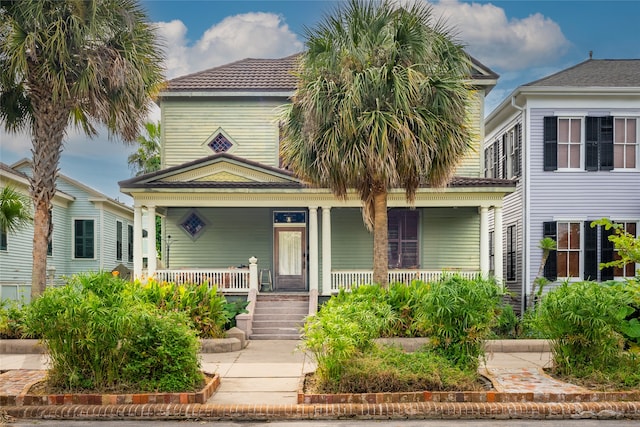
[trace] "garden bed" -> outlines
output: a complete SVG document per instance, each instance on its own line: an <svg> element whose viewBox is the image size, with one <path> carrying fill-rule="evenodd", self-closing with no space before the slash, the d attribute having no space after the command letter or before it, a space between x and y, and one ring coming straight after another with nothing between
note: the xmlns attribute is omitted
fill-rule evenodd
<svg viewBox="0 0 640 427"><path fill-rule="evenodd" d="M0 396L0 406L32 406L55 405L70 405L74 404L91 405L138 404L172 404L205 403L215 393L220 383L220 378L218 374L211 374L205 373L205 385L201 390L194 392L153 393L155 392L138 393L106 394L98 393L75 393L51 394L46 391L44 383L47 371L28 371L14 370L5 372L0 375L1 382L9 389L13 383L13 393L9 390L5 390ZM29 378L24 377L29 372Z"/></svg>

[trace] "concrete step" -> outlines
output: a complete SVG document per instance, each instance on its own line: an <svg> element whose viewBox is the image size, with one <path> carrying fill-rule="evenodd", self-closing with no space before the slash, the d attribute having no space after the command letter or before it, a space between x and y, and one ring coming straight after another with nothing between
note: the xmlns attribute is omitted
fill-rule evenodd
<svg viewBox="0 0 640 427"><path fill-rule="evenodd" d="M258 334L258 335L263 334L272 334L295 335L300 335L300 328L293 326L283 326L281 327L261 327L252 329L252 336Z"/></svg>
<svg viewBox="0 0 640 427"><path fill-rule="evenodd" d="M262 328L296 328L296 331L304 325L304 321L300 320L282 320L278 319L258 320L254 319L252 329L254 330Z"/></svg>
<svg viewBox="0 0 640 427"><path fill-rule="evenodd" d="M308 308L292 308L288 309L256 306L254 311L254 315L258 314L263 315L279 316L282 315L294 315L301 318L308 315Z"/></svg>
<svg viewBox="0 0 640 427"><path fill-rule="evenodd" d="M301 336L297 335L293 335L271 334L253 334L251 337L252 340L299 340Z"/></svg>
<svg viewBox="0 0 640 427"><path fill-rule="evenodd" d="M298 314L281 314L275 315L271 313L267 313L255 314L254 312L253 320L254 322L259 321L282 321L299 322L303 322L305 317Z"/></svg>

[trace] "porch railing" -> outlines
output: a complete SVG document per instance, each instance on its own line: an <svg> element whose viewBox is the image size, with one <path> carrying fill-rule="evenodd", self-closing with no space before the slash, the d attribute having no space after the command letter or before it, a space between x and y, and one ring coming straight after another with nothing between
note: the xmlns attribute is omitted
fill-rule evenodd
<svg viewBox="0 0 640 427"><path fill-rule="evenodd" d="M456 274L469 279L475 278L480 273L475 270L459 270L451 271L447 270L443 271L429 270L392 270L388 272L389 283L399 282L408 284L415 280L420 280L426 282L438 280L444 276ZM331 293L337 292L341 289L350 290L354 287L364 284L370 284L373 280L373 272L368 270L341 270L339 271L332 271L331 276Z"/></svg>
<svg viewBox="0 0 640 427"><path fill-rule="evenodd" d="M159 281L173 282L178 284L187 283L202 284L207 282L210 287L216 285L218 290L224 293L239 292L245 293L249 291L250 283L248 268L236 268L232 269L202 269L160 270L156 271L155 278Z"/></svg>

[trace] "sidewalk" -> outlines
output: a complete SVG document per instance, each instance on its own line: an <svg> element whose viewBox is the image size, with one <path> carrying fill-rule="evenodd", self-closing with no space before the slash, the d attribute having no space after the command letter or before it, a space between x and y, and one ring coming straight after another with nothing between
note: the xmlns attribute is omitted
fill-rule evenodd
<svg viewBox="0 0 640 427"><path fill-rule="evenodd" d="M102 419L197 419L246 421L251 420L338 419L510 419L629 418L640 419L640 398L629 401L617 401L613 399L588 400L588 393L578 396L579 400L569 402L561 401L471 402L457 401L440 402L337 404L296 404L299 381L303 373L314 371L315 366L308 356L297 349L298 341L250 341L245 349L236 352L200 354L203 370L220 374L221 384L216 393L204 405L194 404L74 405L6 407L8 415L24 418L75 419L95 420ZM562 398L562 394L581 393L585 390L573 385L559 382L544 374L542 368L550 364L550 352L509 352L489 352L480 368L482 373L491 378L497 391L517 392L531 394L553 394ZM24 370L20 372L13 371L14 377L27 379L38 370L46 369L46 355L0 355L0 370ZM0 375L0 390L18 389L20 384L7 384Z"/></svg>

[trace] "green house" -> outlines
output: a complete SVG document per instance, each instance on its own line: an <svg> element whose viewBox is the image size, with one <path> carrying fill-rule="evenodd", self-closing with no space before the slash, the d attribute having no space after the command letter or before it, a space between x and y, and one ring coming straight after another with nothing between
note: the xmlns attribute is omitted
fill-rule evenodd
<svg viewBox="0 0 640 427"><path fill-rule="evenodd" d="M343 200L336 199L329 190L306 185L280 166L278 112L294 92L296 80L291 72L296 65L297 55L279 59L246 59L171 80L159 97L162 128L162 167L160 171L120 182L121 191L134 198L134 244L142 239L142 214L162 215L162 261L151 255L144 269L141 251L134 253L134 276L155 277L161 280L215 283L222 292L249 295L271 292L309 294L312 313L319 297L332 295L341 288L372 281L373 237L364 227L360 200L355 192ZM500 221L504 195L514 191L513 181L484 177L481 144L483 140L484 98L496 83L497 75L474 59L473 66L474 105L468 113L475 128L474 148L459 164L455 177L445 189L423 187L417 192L414 209L408 207L403 190L391 191L389 198L389 281L409 281L415 278L430 279L451 272L472 275L502 272L502 236L494 236L494 242L489 241L489 210L496 222ZM150 240L156 235L151 223L147 231Z"/></svg>

